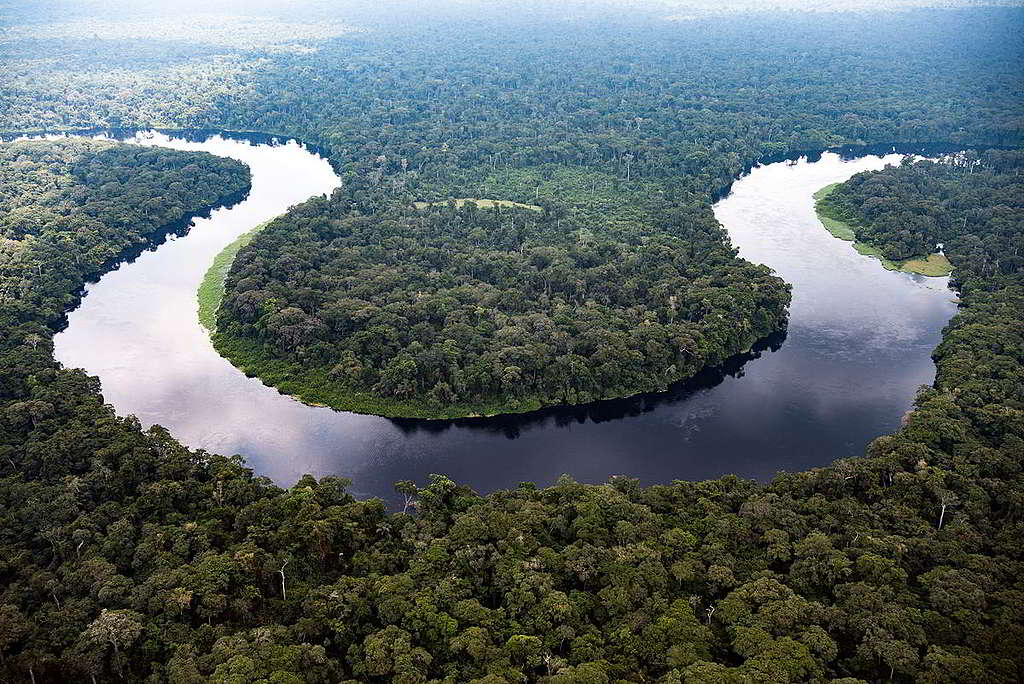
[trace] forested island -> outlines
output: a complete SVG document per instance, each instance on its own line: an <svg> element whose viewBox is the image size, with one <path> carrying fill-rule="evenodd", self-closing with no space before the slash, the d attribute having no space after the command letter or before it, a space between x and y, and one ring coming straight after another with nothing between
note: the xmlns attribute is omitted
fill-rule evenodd
<svg viewBox="0 0 1024 684"><path fill-rule="evenodd" d="M129 125L260 130L325 145L346 183L338 194L294 207L239 252L217 326L224 339L258 340L294 370L324 369L345 387L442 411L443 402L514 402L578 400L657 386L740 347L783 322L788 290L779 279L735 256L710 212L710 200L757 159L844 143L949 141L978 152L861 174L832 191L828 202L892 260L927 254L942 242L963 305L934 354L938 373L898 432L876 439L865 455L761 483L734 478L644 486L625 476L595 486L564 478L551 487L525 483L482 496L442 475L395 484L405 506L352 496L343 477L308 477L282 488L245 467L242 457L195 451L105 404L97 380L53 360L52 339L89 280L208 209L238 200L250 187L244 165L208 156L90 140L18 141L0 147L0 679L22 682L439 682L589 684L620 682L1016 682L1024 678L1024 476L1023 155L989 147L1021 144L1018 8L768 18L558 23L546 15L414 17L379 35L304 26L302 10L282 27L249 19L234 30L175 33L172 19L158 41L139 38L138 26L26 5L0 8L0 21L21 23L1 38L0 125L13 132ZM614 372L592 353L550 378L530 366L531 356L588 344L587 325L619 344ZM450 338L458 352L515 361L518 382L499 387L505 372L445 356ZM447 201L470 196L540 206L484 208Z"/></svg>

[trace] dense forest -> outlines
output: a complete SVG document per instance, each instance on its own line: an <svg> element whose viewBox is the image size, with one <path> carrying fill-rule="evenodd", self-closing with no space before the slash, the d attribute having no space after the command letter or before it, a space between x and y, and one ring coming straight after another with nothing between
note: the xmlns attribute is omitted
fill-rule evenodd
<svg viewBox="0 0 1024 684"><path fill-rule="evenodd" d="M721 189L748 165L769 155L849 143L937 142L1019 144L1024 133L1014 107L1020 107L1020 10L1011 8L862 14L757 13L741 19L714 17L675 23L636 9L607 21L573 21L552 8L546 16L522 12L473 11L470 2L447 14L435 6L382 8L377 16L320 7L305 15L297 5L285 21L241 22L232 34L229 17L197 17L195 29L175 13L155 21L163 35L147 40L138 36L141 22L129 6L104 19L77 18L73 8L50 9L56 16L40 25L45 10L26 3L26 20L0 39L0 55L9 66L0 77L0 130L52 130L127 126L252 130L292 136L326 147L342 174L366 175L425 199L483 196L473 191L488 174L531 168L530 195L543 178L542 164L586 168L598 183L613 177L628 192L627 180L660 179L673 199ZM345 31L351 15L365 30Z"/></svg>
<svg viewBox="0 0 1024 684"><path fill-rule="evenodd" d="M240 254L231 270L218 320L217 347L235 363L290 392L317 403L387 415L434 417L530 410L547 404L578 403L657 390L747 349L758 339L785 328L789 289L766 268L736 259L724 230L703 211L670 210L648 224L585 221L554 205L539 212L528 209L479 209L474 203L376 210L359 201L361 187L350 182L330 200L312 200L269 225Z"/></svg>
<svg viewBox="0 0 1024 684"><path fill-rule="evenodd" d="M621 476L602 484L522 485L482 497L439 474L428 483L397 482L405 511L349 495L344 479L306 477L284 489L246 468L240 458L194 451L104 404L98 380L54 362L51 339L88 279L206 208L235 200L249 186L244 166L212 157L97 142L29 141L0 146L0 680L13 682L123 681L159 683L526 682L597 684L616 682L1016 682L1024 679L1024 369L1020 152L990 152L862 174L833 193L836 204L895 256L943 242L963 303L935 354L938 374L898 433L875 440L865 456L759 483L734 478L644 486ZM326 147L346 186L335 197L298 206L241 253L230 283L221 332L249 334L297 367L309 361L371 389L398 378L415 398L446 390L478 401L494 388L442 378L461 361L417 362L449 328L482 356L541 343L558 350L558 329L599 322L611 336L634 317L650 323L653 349L629 341L642 358L616 359L624 391L667 369L676 329L706 362L777 324L787 291L763 270L734 258L710 212L710 199L757 159L840 143L946 141L980 148L1021 143L1021 10L917 11L879 16L842 13L657 21L638 12L609 24L517 14L429 18L423 10L358 31L311 21L297 5L291 24L255 20L209 32L173 16L158 39L144 39L129 15L90 20L74 3L0 3L0 62L0 128L14 131L119 126L209 127L294 135ZM362 310L406 366L382 379L374 348L344 348ZM499 198L541 206L541 212L456 207L448 198ZM291 320L253 317L245 307L265 303L261 290L292 304ZM526 374L515 388L570 401L569 389ZM524 322L498 337L498 312L509 318L551 319L549 340ZM749 318L750 330L724 330L706 317L712 311ZM441 319L416 293L468 319ZM497 291L523 294L519 301L486 304ZM357 269L371 278L346 283L342 274Z"/></svg>
<svg viewBox="0 0 1024 684"><path fill-rule="evenodd" d="M238 366L290 394L338 408L395 416L448 417L522 411L657 390L748 348L752 341L784 326L785 292L732 257L708 200L758 159L841 143L969 139L997 143L1018 140L1018 125L995 100L1019 92L1018 45L1001 37L1000 12L934 14L924 34L920 26L887 48L889 63L910 61L907 71L865 67L881 59L854 37L878 44L878 27L859 16L844 17L842 37L828 36L805 17L766 19L772 39L749 44L745 28L732 22L715 26L715 44L696 27L640 24L573 27L574 43L546 24L529 30L513 21L497 28L508 41L481 45L442 29L440 38L382 44L359 34L320 44L314 52L282 53L257 73L265 87L245 90L220 105L217 118L239 127L290 132L326 146L344 181L343 196L280 220L241 251L228 283L216 347ZM408 211L409 204L468 197L540 203L543 214L463 212L456 228L440 206L424 216ZM985 53L954 60L935 47L962 30L961 19L992 40ZM286 93L301 105L301 123L279 98L263 101L266 92ZM544 69L544 64L574 64L573 69ZM921 73L935 74L935 83L921 84ZM807 52L817 38L829 49ZM475 37L482 28L456 24ZM941 99L952 82L958 96ZM842 91L829 85L842 72ZM972 116L959 108L974 101ZM633 50L642 34L644 51Z"/></svg>
<svg viewBox="0 0 1024 684"><path fill-rule="evenodd" d="M564 479L546 490L528 484L482 497L440 475L422 488L408 481L396 484L409 506L395 514L380 500L355 501L340 478L305 478L286 490L252 474L236 459L187 450L158 427L146 431L103 404L96 380L55 365L49 347L53 325L39 320L5 325L0 428L0 676L9 681L290 682L790 682L825 681L1016 682L1024 675L1019 645L1024 639L1024 499L1024 395L1024 338L1020 324L1024 293L1019 262L1004 258L1022 247L1021 212L976 204L979 195L1019 203L1021 154L982 156L978 165L920 163L863 175L841 192L851 211L870 212L870 198L856 193L867 183L883 187L893 206L946 205L953 234L968 220L970 237L943 233L965 302L936 353L939 375L899 433L876 440L865 457L759 484L734 478L643 487L624 477L596 487ZM88 204L89 184L114 177L95 170L64 185L66 217L74 226ZM124 185L123 211L132 213L164 193L164 182L135 188L132 178L153 178L139 162ZM16 262L21 279L56 299L68 295L37 261ZM186 166L169 163L163 173L197 192L212 180L208 157L187 157L205 173L182 179ZM63 143L18 143L39 157L52 144L50 168L60 170ZM243 188L244 172L228 163L217 186ZM85 229L99 241L119 235L95 220ZM93 154L117 161L116 147L97 146ZM185 155L147 150L140 154L185 161ZM27 156L5 152L5 168ZM20 198L6 197L5 219ZM27 182L25 195L46 200Z"/></svg>
<svg viewBox="0 0 1024 684"><path fill-rule="evenodd" d="M51 140L22 140L0 145L0 324L6 336L19 329L42 326L53 331L77 302L83 282L109 268L115 260L152 244L157 235L186 228L190 215L242 198L249 189L249 169L236 161L205 154L198 155L157 148L78 139ZM36 336L49 337L41 328L35 331Z"/></svg>

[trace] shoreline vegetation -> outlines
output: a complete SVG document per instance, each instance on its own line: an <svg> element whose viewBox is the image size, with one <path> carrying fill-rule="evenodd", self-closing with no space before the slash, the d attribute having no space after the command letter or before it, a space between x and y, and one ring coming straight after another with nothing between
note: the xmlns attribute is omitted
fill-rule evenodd
<svg viewBox="0 0 1024 684"><path fill-rule="evenodd" d="M326 407L334 410L392 418L406 418L428 420L450 420L466 418L486 418L501 415L527 413L551 406L534 399L514 400L484 404L453 404L442 407L434 406L425 401L401 400L352 389L339 384L330 378L327 370L300 368L286 360L276 357L266 345L222 332L214 332L211 337L216 351L248 377L254 377L283 394L310 406Z"/></svg>
<svg viewBox="0 0 1024 684"><path fill-rule="evenodd" d="M819 220L828 232L838 239L853 243L853 247L859 254L877 258L886 270L898 271L932 277L950 276L954 267L942 252L900 261L893 261L883 256L880 250L872 245L858 240L856 236L856 226L849 223L828 203L827 198L842 183L833 183L822 188L813 194L815 210Z"/></svg>
<svg viewBox="0 0 1024 684"><path fill-rule="evenodd" d="M226 278L238 252L245 246L274 219L270 219L254 227L237 238L216 255L204 276L197 291L198 309L198 318L201 325L212 334L216 332L216 315L224 295Z"/></svg>
<svg viewBox="0 0 1024 684"><path fill-rule="evenodd" d="M560 407L581 406L602 402L629 399L637 396L667 392L671 386L691 379L704 370L720 366L723 362L707 364L692 374L674 379L663 387L643 389L626 394L615 394L583 402L545 402L533 397L520 398L484 403L463 403L446 405L443 409L427 401L404 400L385 397L369 392L352 389L338 384L325 370L299 368L285 360L275 356L267 345L223 332L211 332L211 339L217 352L248 377L253 377L283 394L309 406L329 408L333 410L396 419L410 419L438 421L484 418L523 414ZM750 353L758 343L769 338L758 338L729 358Z"/></svg>

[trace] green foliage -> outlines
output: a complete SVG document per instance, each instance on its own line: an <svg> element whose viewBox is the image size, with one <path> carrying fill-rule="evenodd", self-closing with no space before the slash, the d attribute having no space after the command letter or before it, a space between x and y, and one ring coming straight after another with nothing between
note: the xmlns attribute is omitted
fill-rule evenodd
<svg viewBox="0 0 1024 684"><path fill-rule="evenodd" d="M821 682L914 681L1015 682L1024 679L1019 643L1024 643L1024 400L1019 163L1014 156L982 155L981 166L921 164L861 176L841 191L850 211L869 217L871 197L896 198L916 216L907 231L880 220L877 242L900 250L944 240L964 304L935 353L938 375L898 433L877 439L865 456L760 484L734 478L647 486L620 477L595 487L563 478L552 488L525 486L480 497L439 474L427 486L399 483L410 508L391 514L381 500L355 501L341 479L308 477L283 490L229 458L184 448L158 427L148 431L104 405L97 380L56 365L50 339L85 281L125 249L150 244L151 233L246 188L244 169L210 157L95 143L39 142L0 147L0 599L0 678L11 681L250 682ZM2 117L11 127L166 119L309 133L329 142L357 197L302 206L285 219L319 248L372 232L359 222L387 221L406 257L401 231L452 230L469 207L405 213L413 198L485 196L558 206L552 197L518 188L545 176L547 163L567 166L552 187L571 188L583 221L630 256L630 229L653 240L714 238L706 196L761 153L846 139L1012 139L1019 134L1012 40L987 21L1019 15L953 12L870 21L850 16L767 30L757 20L726 35L699 27L637 43L625 28L611 41L566 40L565 24L534 45L484 34L479 48L452 51L454 26L430 38L390 47L367 39L245 65L253 79L219 78L242 57L214 61L208 48L96 42L22 45L51 61L36 74L20 61L4 74ZM465 191L464 177L496 176L512 158L528 170L506 176L514 197ZM665 229L657 191L687 209L682 238ZM388 374L392 389L415 380L408 351ZM622 192L607 222L595 221L603 197ZM110 66L142 62L130 88ZM275 259L287 253L270 228L251 247L266 239ZM340 372L359 374L358 358L345 356ZM557 234L545 247L574 254ZM331 215L351 199L352 215Z"/></svg>
<svg viewBox="0 0 1024 684"><path fill-rule="evenodd" d="M856 237L854 227L833 216L827 203L827 199L841 183L833 183L822 188L813 194L816 209L819 219L828 231L836 238L847 241L854 241Z"/></svg>
<svg viewBox="0 0 1024 684"><path fill-rule="evenodd" d="M205 154L191 154L142 146L70 139L52 141L24 140L0 145L0 322L6 328L35 322L54 327L77 301L83 281L106 270L117 258L152 244L155 234L185 228L184 218L228 200L238 200L249 187L248 169L238 162Z"/></svg>
<svg viewBox="0 0 1024 684"><path fill-rule="evenodd" d="M199 286L197 293L199 322L211 333L215 332L217 313L224 295L224 284L232 264L239 250L249 243L257 233L268 225L269 221L253 228L236 239L217 254Z"/></svg>
<svg viewBox="0 0 1024 684"><path fill-rule="evenodd" d="M1020 272L993 258L1017 247L1021 234L1005 224L1006 212L992 210L974 227L976 239L949 239L965 303L939 347L937 387L923 392L903 431L877 440L866 456L804 473L781 475L767 486L734 478L643 487L623 477L595 487L564 478L548 490L526 486L481 497L438 474L425 486L399 482L407 511L390 514L382 501L355 501L343 480L306 478L282 490L230 459L185 449L157 427L147 432L102 404L96 381L57 367L50 356L48 327L31 337L18 327L4 348L4 392L0 409L0 673L9 679L98 680L193 682L563 681L770 682L912 680L1014 682L1024 674L1018 651L1024 607L1024 549L1020 546L1024 442ZM1016 167L980 167L974 186L959 185L973 197L1016 176ZM948 172L939 164L920 164L912 171L932 179ZM876 172L881 176L910 173L903 168ZM959 245L983 250L961 255Z"/></svg>
<svg viewBox="0 0 1024 684"><path fill-rule="evenodd" d="M605 224L571 216L563 207L548 205L543 212L496 207L480 210L473 205L373 210L363 198L369 188L353 180L329 200L313 199L271 223L234 261L217 324L216 347L239 366L287 392L338 408L400 416L449 417L531 409L558 403L578 403L657 390L750 347L758 339L784 327L789 288L765 268L737 260L721 227L698 207L663 212L655 225Z"/></svg>
<svg viewBox="0 0 1024 684"><path fill-rule="evenodd" d="M858 226L858 219L842 208L840 199L831 197L834 190L842 184L836 183L825 187L814 193L815 207L819 220L833 236L843 240L854 242L853 248L861 254L878 258L887 270L896 270L928 276L948 276L954 268L945 255L940 252L927 253L923 256L893 261L886 257L886 253L893 253L899 249L890 247L883 248L861 241L858 237L858 231L862 236L873 234L872 227Z"/></svg>
<svg viewBox="0 0 1024 684"><path fill-rule="evenodd" d="M940 243L949 255L953 266L966 271L956 277L960 283L979 278L994 278L998 282L1019 272L1024 262L1018 242L1021 230L1022 184L1017 175L1023 164L1020 151L989 150L980 155L972 151L940 160L912 162L908 157L899 167L889 167L881 173L860 173L819 200L819 210L857 225L857 237L879 251L885 259L901 260L932 253Z"/></svg>

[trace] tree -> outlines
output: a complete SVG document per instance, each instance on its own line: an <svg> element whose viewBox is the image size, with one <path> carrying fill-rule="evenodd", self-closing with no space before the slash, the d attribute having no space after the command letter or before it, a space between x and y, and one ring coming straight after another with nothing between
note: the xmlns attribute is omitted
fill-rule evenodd
<svg viewBox="0 0 1024 684"><path fill-rule="evenodd" d="M143 616L135 611L102 609L98 617L88 626L79 639L79 649L87 660L93 678L106 672L104 663L109 655L113 672L121 673L126 665L127 658L124 653L141 636L143 629ZM108 652L108 647L112 649L112 654Z"/></svg>

